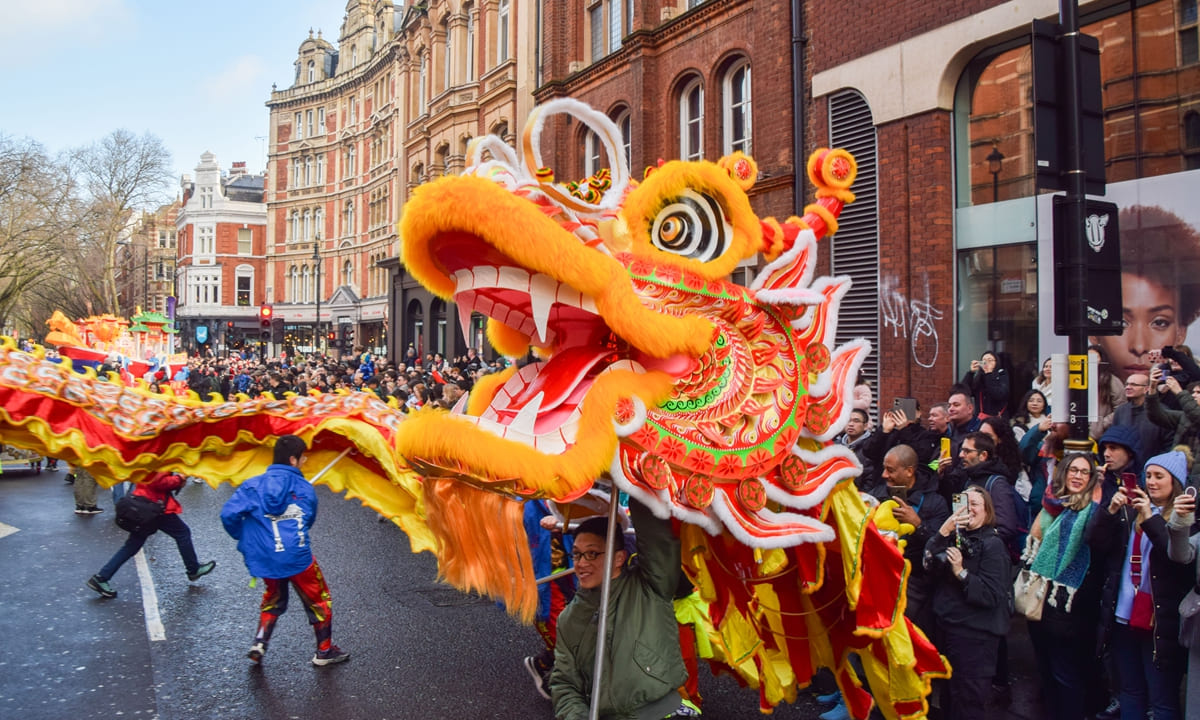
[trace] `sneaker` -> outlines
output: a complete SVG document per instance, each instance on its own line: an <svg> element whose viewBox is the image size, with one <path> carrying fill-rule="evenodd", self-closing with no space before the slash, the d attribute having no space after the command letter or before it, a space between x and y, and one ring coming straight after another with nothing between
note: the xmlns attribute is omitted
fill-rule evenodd
<svg viewBox="0 0 1200 720"><path fill-rule="evenodd" d="M349 653L343 652L335 645L331 645L329 649L325 651L319 651L315 653L312 659L312 664L318 666L325 666L342 662L348 660L350 656Z"/></svg>
<svg viewBox="0 0 1200 720"><path fill-rule="evenodd" d="M64 481L69 484L73 484L76 479L76 475L73 473L68 473L64 475Z"/></svg>
<svg viewBox="0 0 1200 720"><path fill-rule="evenodd" d="M841 698L841 692L835 690L834 692L816 696L816 702L823 704L832 704L840 702Z"/></svg>
<svg viewBox="0 0 1200 720"><path fill-rule="evenodd" d="M818 716L820 720L849 720L849 715L847 706L840 701L836 706Z"/></svg>
<svg viewBox="0 0 1200 720"><path fill-rule="evenodd" d="M215 567L215 561L208 561L198 567L194 573L188 573L188 577L189 581L195 581L212 572Z"/></svg>
<svg viewBox="0 0 1200 720"><path fill-rule="evenodd" d="M102 513L103 509L93 505L94 506L87 506L85 509L85 514L92 515Z"/></svg>
<svg viewBox="0 0 1200 720"><path fill-rule="evenodd" d="M256 642L250 649L246 656L254 663L257 664L261 662L262 658L266 651L266 645L262 642Z"/></svg>
<svg viewBox="0 0 1200 720"><path fill-rule="evenodd" d="M81 514L79 515L89 514L87 508L81 505L76 505L74 510L75 514Z"/></svg>
<svg viewBox="0 0 1200 720"><path fill-rule="evenodd" d="M531 656L526 656L523 660L523 665L534 681L537 692L544 698L548 700L552 697L549 692L547 678L535 665L535 658Z"/></svg>
<svg viewBox="0 0 1200 720"><path fill-rule="evenodd" d="M101 578L97 575L93 575L86 583L87 587L93 590L105 598L113 598L117 597L117 591L113 590L109 583Z"/></svg>
<svg viewBox="0 0 1200 720"><path fill-rule="evenodd" d="M1120 717L1120 700L1114 697L1107 706L1106 709L1096 715L1097 720L1114 720Z"/></svg>

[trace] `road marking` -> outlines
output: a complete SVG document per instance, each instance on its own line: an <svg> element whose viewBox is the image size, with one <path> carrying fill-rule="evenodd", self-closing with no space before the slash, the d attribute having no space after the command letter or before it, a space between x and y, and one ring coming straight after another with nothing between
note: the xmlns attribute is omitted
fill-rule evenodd
<svg viewBox="0 0 1200 720"><path fill-rule="evenodd" d="M19 528L0 522L0 539L19 531Z"/></svg>
<svg viewBox="0 0 1200 720"><path fill-rule="evenodd" d="M139 550L135 558L141 589L145 619L148 634L151 641L160 641L165 640L165 630L160 617L156 592L149 566L143 551Z"/></svg>

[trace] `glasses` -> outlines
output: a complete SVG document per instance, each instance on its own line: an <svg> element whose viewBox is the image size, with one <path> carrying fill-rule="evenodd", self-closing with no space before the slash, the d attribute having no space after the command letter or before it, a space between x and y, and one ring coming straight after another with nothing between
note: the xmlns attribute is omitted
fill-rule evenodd
<svg viewBox="0 0 1200 720"><path fill-rule="evenodd" d="M1068 467L1067 472L1068 475L1077 475L1086 476L1091 474L1090 468Z"/></svg>
<svg viewBox="0 0 1200 720"><path fill-rule="evenodd" d="M573 551L570 556L574 562L578 562L581 560L585 560L589 562L595 561L596 559L605 554L605 551Z"/></svg>
<svg viewBox="0 0 1200 720"><path fill-rule="evenodd" d="M974 448L962 447L960 450L960 454L964 455L967 454L975 454L981 451Z"/></svg>

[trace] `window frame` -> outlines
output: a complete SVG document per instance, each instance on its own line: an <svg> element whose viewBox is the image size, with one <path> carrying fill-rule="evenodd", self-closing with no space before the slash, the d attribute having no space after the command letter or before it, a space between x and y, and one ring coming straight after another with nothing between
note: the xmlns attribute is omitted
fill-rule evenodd
<svg viewBox="0 0 1200 720"><path fill-rule="evenodd" d="M678 106L679 118L680 142L679 147L680 159L688 161L704 160L704 86L701 78L695 75L683 85L680 93ZM697 114L694 118L691 114L690 99L693 93L698 93ZM690 131L694 125L696 130L698 148L690 148Z"/></svg>
<svg viewBox="0 0 1200 720"><path fill-rule="evenodd" d="M752 111L752 78L751 65L747 59L743 58L730 66L722 78L723 142L723 151L726 156L738 150L750 156L753 148ZM736 87L734 78L741 70L745 73L743 82L744 98L740 103L735 100L734 95ZM734 137L734 126L738 114L742 114L743 136L740 140Z"/></svg>

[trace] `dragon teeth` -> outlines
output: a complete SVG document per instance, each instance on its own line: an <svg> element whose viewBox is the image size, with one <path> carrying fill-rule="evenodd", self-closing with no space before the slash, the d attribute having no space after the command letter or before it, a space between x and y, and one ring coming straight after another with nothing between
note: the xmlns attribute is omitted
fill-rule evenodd
<svg viewBox="0 0 1200 720"><path fill-rule="evenodd" d="M554 303L558 291L559 283L553 278L547 275L539 273L531 277L529 283L531 311L535 325L537 337L543 343L547 342L548 321L551 308Z"/></svg>
<svg viewBox="0 0 1200 720"><path fill-rule="evenodd" d="M532 437L536 435L535 430L535 423L540 412L542 403L544 398L544 393L540 392L521 409L509 425L509 428L518 432Z"/></svg>

